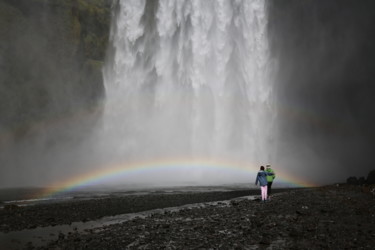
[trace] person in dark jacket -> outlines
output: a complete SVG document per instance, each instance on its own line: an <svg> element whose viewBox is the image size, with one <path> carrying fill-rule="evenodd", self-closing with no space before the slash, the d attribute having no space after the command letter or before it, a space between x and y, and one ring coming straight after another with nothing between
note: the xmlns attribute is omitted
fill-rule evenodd
<svg viewBox="0 0 375 250"><path fill-rule="evenodd" d="M261 190L261 196L262 202L266 202L267 198L267 187L268 183L267 178L268 175L273 175L273 173L268 173L264 171L264 166L262 166L261 165L260 170L257 175L255 185L256 185L259 183Z"/></svg>

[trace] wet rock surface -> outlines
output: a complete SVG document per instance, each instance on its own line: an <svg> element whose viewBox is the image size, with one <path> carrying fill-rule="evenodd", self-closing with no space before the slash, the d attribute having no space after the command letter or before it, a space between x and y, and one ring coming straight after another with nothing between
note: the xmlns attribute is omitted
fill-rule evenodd
<svg viewBox="0 0 375 250"><path fill-rule="evenodd" d="M373 249L375 242L375 200L372 195L362 192L359 187L344 186L332 186L310 189L291 190L280 194L276 194L271 201L263 203L258 200L238 200L231 202L227 205L217 205L198 208L183 209L178 211L151 215L145 218L138 218L122 223L103 227L81 233L77 232L62 236L57 240L40 249L201 249L344 249ZM32 249L30 244L27 248Z"/></svg>

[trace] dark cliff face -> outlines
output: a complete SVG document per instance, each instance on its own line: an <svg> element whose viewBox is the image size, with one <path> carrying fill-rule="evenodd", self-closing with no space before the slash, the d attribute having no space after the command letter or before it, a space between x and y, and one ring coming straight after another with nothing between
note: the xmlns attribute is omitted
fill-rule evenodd
<svg viewBox="0 0 375 250"><path fill-rule="evenodd" d="M101 98L104 90L102 80L101 67L107 45L110 22L110 0L98 0L94 1L86 0L0 0L0 118L0 133L10 131L15 135L20 136L36 123L82 109L93 108Z"/></svg>
<svg viewBox="0 0 375 250"><path fill-rule="evenodd" d="M357 1L351 0L304 1L292 0L281 1L275 0L268 0L269 19L269 33L271 40L272 54L279 62L276 85L278 96L278 107L282 122L280 129L280 139L286 141L290 148L294 149L294 156L302 155L301 148L305 148L318 157L327 159L325 171L332 172L338 169L343 169L347 168L350 173L354 173L358 170L365 168L364 172L357 174L366 174L373 166L372 154L375 138L374 122L375 106L373 101L375 74L375 33L373 32L375 23L375 2L370 0ZM336 163L341 168L335 168Z"/></svg>

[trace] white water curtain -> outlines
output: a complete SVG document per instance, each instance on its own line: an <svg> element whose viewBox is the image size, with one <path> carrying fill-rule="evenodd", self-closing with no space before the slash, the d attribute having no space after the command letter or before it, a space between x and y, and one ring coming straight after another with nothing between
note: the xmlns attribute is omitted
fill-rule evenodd
<svg viewBox="0 0 375 250"><path fill-rule="evenodd" d="M104 71L106 94L106 103L103 120L103 129L100 141L113 155L135 160L156 157L175 157L234 158L254 162L265 162L270 160L272 141L274 135L273 90L267 34L267 14L264 0L120 0L116 7L111 30L110 42L112 49L107 60Z"/></svg>

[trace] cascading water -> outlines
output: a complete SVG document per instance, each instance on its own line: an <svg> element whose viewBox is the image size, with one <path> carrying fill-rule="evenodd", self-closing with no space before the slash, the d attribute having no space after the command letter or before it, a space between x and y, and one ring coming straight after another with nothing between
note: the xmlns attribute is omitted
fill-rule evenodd
<svg viewBox="0 0 375 250"><path fill-rule="evenodd" d="M272 135L273 113L272 81L270 77L269 52L266 28L267 22L265 0L161 0L157 1L135 0L122 0L117 3L112 23L110 42L111 47L104 71L106 94L106 100L101 137L102 150L107 149L109 156L117 161L126 160L136 161L148 159L181 157L186 158L232 159L254 163L265 163L270 160Z"/></svg>

